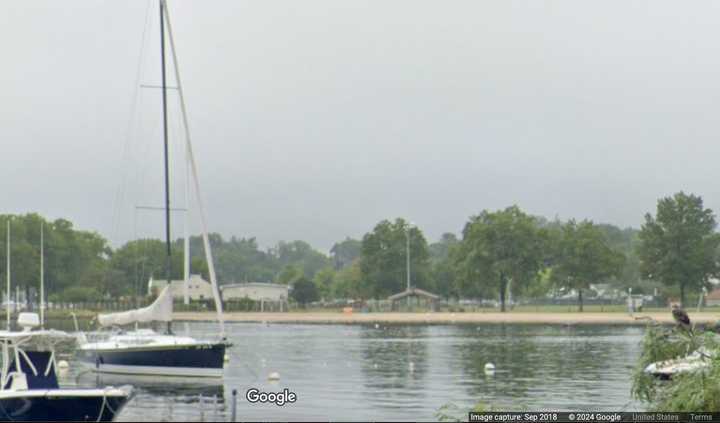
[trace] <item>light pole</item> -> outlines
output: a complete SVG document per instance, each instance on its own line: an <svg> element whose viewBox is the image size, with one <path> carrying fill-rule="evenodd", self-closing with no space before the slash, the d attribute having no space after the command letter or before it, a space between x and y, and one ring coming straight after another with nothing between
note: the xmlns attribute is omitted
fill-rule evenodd
<svg viewBox="0 0 720 423"><path fill-rule="evenodd" d="M407 291L410 291L411 287L410 264L410 232L415 226L411 221L407 227L406 232L405 230L406 236L406 265L407 287Z"/></svg>
<svg viewBox="0 0 720 423"><path fill-rule="evenodd" d="M416 226L410 221L405 231L406 235L406 266L407 286L406 290L407 294L407 304L409 310L411 302L410 293L411 286L410 251L410 231Z"/></svg>

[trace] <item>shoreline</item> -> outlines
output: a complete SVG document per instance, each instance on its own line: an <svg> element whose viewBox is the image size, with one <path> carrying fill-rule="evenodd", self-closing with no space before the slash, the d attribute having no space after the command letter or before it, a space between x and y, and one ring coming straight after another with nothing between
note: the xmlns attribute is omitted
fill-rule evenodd
<svg viewBox="0 0 720 423"><path fill-rule="evenodd" d="M424 313L381 312L373 313L354 313L350 314L326 312L234 312L224 313L225 322L252 323L300 324L417 324L440 325L469 324L541 324L564 325L610 325L645 326L652 320L664 324L674 324L672 314L668 311L629 314L617 312L564 312L560 313L548 312L537 313L523 312L454 313L446 312ZM217 320L214 312L174 312L174 321L201 321L208 322ZM708 312L689 313L692 323L713 324L720 319L720 313Z"/></svg>

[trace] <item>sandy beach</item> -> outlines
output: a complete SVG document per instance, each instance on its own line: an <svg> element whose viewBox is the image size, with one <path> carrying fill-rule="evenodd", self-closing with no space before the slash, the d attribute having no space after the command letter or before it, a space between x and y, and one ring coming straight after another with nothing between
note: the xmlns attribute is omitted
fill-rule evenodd
<svg viewBox="0 0 720 423"><path fill-rule="evenodd" d="M340 312L297 312L281 313L237 312L225 313L225 320L229 322L253 322L311 324L452 324L497 323L556 324L562 325L573 324L646 325L650 319L663 323L673 323L671 312L636 313L632 316L626 313L608 312L565 312L561 313L549 312L517 312L501 313L497 312L479 313L451 313L447 312L429 313L360 313L345 314ZM189 321L211 321L215 319L215 314L211 312L176 312L173 319ZM720 313L705 312L701 313L689 313L692 322L705 324L720 321Z"/></svg>

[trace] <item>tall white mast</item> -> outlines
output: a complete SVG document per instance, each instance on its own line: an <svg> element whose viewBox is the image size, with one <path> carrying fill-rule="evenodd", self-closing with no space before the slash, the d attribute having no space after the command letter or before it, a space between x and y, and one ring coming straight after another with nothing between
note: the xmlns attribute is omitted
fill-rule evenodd
<svg viewBox="0 0 720 423"><path fill-rule="evenodd" d="M6 263L6 292L7 298L6 307L7 329L9 332L11 328L11 313L10 309L11 287L11 278L10 274L11 270L10 263L10 252L11 248L10 239L10 220L8 217L6 235L7 240Z"/></svg>
<svg viewBox="0 0 720 423"><path fill-rule="evenodd" d="M189 289L190 267L190 253L189 230L189 181L190 173L188 159L186 150L185 167L185 184L184 188L185 192L185 207L184 230L184 248L183 252L184 254L183 261L184 267L183 272L184 280L184 304L189 306Z"/></svg>
<svg viewBox="0 0 720 423"><path fill-rule="evenodd" d="M220 326L221 336L225 338L225 331L222 310L222 303L220 297L208 234L204 207L201 196L197 169L192 148L191 140L183 91L179 71L179 67L170 18L168 8L164 6L163 10L166 18L166 22L174 66L177 88L179 95L186 141L186 145L188 160L192 174L200 219L202 227L202 235L205 253L213 294L215 300L217 317Z"/></svg>
<svg viewBox="0 0 720 423"><path fill-rule="evenodd" d="M41 220L40 241L40 319L41 329L44 329L44 272L44 224Z"/></svg>

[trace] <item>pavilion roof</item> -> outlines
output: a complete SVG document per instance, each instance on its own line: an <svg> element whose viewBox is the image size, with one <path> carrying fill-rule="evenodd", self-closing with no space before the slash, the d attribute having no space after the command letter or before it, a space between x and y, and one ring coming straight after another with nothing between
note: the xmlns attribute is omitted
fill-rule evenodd
<svg viewBox="0 0 720 423"><path fill-rule="evenodd" d="M439 300L441 297L424 290L417 288L410 288L402 292L389 296L388 300L392 301L396 301L406 297L413 296L422 297L433 300Z"/></svg>

